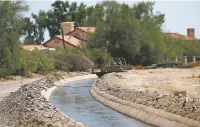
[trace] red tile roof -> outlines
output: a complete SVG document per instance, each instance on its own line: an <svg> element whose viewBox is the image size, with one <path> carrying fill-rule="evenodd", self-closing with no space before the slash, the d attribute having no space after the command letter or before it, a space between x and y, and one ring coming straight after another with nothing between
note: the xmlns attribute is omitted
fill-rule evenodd
<svg viewBox="0 0 200 127"><path fill-rule="evenodd" d="M165 35L173 38L185 40L199 40L197 38L193 38L185 35L182 35L178 33L165 33Z"/></svg>
<svg viewBox="0 0 200 127"><path fill-rule="evenodd" d="M81 44L81 40L75 37L70 35L70 34L78 29L85 32L86 33L95 32L95 27L77 27L72 31L71 31L68 33L64 35L64 41L69 44L75 47L77 47ZM57 38L61 40L62 40L62 35L55 35L54 37L47 41L42 44L44 45L49 42L49 41L55 39L53 38Z"/></svg>
<svg viewBox="0 0 200 127"><path fill-rule="evenodd" d="M78 29L86 33L91 33L95 32L95 27L77 27L72 31L71 31L64 35L69 35Z"/></svg>
<svg viewBox="0 0 200 127"><path fill-rule="evenodd" d="M80 45L81 44L81 40L78 39L74 37L69 35L65 35L64 37L64 41L76 47ZM56 35L55 37L62 40L62 35Z"/></svg>
<svg viewBox="0 0 200 127"><path fill-rule="evenodd" d="M77 28L82 30L87 33L94 32L95 32L95 27L77 27Z"/></svg>

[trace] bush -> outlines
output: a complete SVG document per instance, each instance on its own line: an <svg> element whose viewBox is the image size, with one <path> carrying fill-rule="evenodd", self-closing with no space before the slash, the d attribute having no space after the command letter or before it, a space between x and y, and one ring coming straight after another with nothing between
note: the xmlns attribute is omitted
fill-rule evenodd
<svg viewBox="0 0 200 127"><path fill-rule="evenodd" d="M187 56L188 60L188 61L192 61L193 56L199 56L200 54L200 49L199 51L200 46L200 42L198 39L197 41L191 40L192 41L188 40L184 40L170 38L165 40L165 48L166 46L165 55L165 59L175 59L176 55L177 56L182 59L181 61L183 61L183 57L183 56Z"/></svg>
<svg viewBox="0 0 200 127"><path fill-rule="evenodd" d="M22 50L21 53L21 68L19 71L18 69L18 73L22 75L26 75L28 72L39 73L45 73L53 70L54 68L53 64L53 60L51 56L47 56L49 55L43 52L37 51L28 51Z"/></svg>
<svg viewBox="0 0 200 127"><path fill-rule="evenodd" d="M94 64L91 60L84 56L79 54L80 55L73 55L67 56L67 60L69 67L70 71L87 71L87 70L92 68Z"/></svg>
<svg viewBox="0 0 200 127"><path fill-rule="evenodd" d="M91 68L92 68L94 64L90 59L85 56L81 54L83 52L76 50L68 50L60 49L62 50L57 50L54 54L54 66L57 70L68 71L86 71Z"/></svg>
<svg viewBox="0 0 200 127"><path fill-rule="evenodd" d="M111 58L110 54L107 53L106 49L100 48L102 49L98 48L94 48L96 49L91 49L90 54L90 56L92 60L95 64L95 68L97 68L106 67L112 59L112 56Z"/></svg>
<svg viewBox="0 0 200 127"><path fill-rule="evenodd" d="M193 62L188 64L192 66L190 67L196 67L200 66L200 62Z"/></svg>
<svg viewBox="0 0 200 127"><path fill-rule="evenodd" d="M60 49L62 50L56 50L56 52L54 52L53 57L53 62L55 69L59 70L68 71L69 71L69 66L67 61L67 57L66 57L68 53L66 50Z"/></svg>
<svg viewBox="0 0 200 127"><path fill-rule="evenodd" d="M18 70L21 67L19 58L20 56L19 50L18 46L14 46L16 47L12 49L8 48L5 48L0 46L0 77L4 77L15 73L17 69Z"/></svg>

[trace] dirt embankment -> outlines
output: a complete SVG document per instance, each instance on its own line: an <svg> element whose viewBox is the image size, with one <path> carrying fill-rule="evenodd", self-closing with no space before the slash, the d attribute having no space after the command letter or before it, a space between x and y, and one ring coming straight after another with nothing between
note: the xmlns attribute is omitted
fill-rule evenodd
<svg viewBox="0 0 200 127"><path fill-rule="evenodd" d="M54 83L55 79L51 78L44 78L38 81L22 86L18 91L10 93L10 95L4 98L0 103L0 126L7 127L5 126L14 127L82 127L83 125L65 116L55 107L41 95L41 91L44 90L46 91L47 89L52 87L55 86ZM80 73L78 74L72 74L68 75L69 78L72 77L76 76L85 75L85 73L81 74Z"/></svg>
<svg viewBox="0 0 200 127"><path fill-rule="evenodd" d="M200 75L200 71L199 67L194 69L162 69L133 71L121 73L115 73L107 74L97 81L96 85L100 90L105 92L110 95L114 96L118 98L139 104L154 108L159 109L191 119L195 120L200 121L200 94L199 96L200 91L199 86L200 88L200 78L195 77L195 75Z"/></svg>

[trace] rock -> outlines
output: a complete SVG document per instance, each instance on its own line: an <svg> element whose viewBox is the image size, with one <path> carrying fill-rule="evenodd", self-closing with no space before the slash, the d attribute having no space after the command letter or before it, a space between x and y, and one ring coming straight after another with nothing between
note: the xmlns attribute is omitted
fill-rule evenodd
<svg viewBox="0 0 200 127"><path fill-rule="evenodd" d="M157 88L156 91L149 89L135 89L137 88L132 89L128 83L127 88L123 86L125 82L125 81L118 78L116 78L115 73L110 73L112 74L107 74L102 77L96 82L95 86L114 97L116 97L122 100L126 100L132 102L159 109L182 116L188 118L199 121L200 123L200 112L199 114L200 108L199 104L200 106L199 98L197 98L190 96L189 95L186 91L187 90L177 90L171 93L170 92L160 91Z"/></svg>
<svg viewBox="0 0 200 127"><path fill-rule="evenodd" d="M69 118L65 116L57 109L48 102L41 94L42 89L47 89L54 86L53 82L55 79L46 77L33 83L27 84L21 87L18 91L14 92L0 102L0 126L3 122L3 124L11 126L18 126L18 123L20 123L20 127L32 126L36 127L37 126L45 127L44 126L49 127L50 126L54 127L67 126L79 127L78 123L77 125L71 122L70 118ZM72 76L72 77L74 76L70 75L67 77ZM52 123L56 123L57 124L52 124ZM84 127L82 126L84 125L80 126L80 127ZM78 73L73 73L76 74Z"/></svg>
<svg viewBox="0 0 200 127"><path fill-rule="evenodd" d="M54 123L54 127L62 127L61 123Z"/></svg>
<svg viewBox="0 0 200 127"><path fill-rule="evenodd" d="M37 112L39 111L36 107L36 109L33 110Z"/></svg>
<svg viewBox="0 0 200 127"><path fill-rule="evenodd" d="M184 65L182 63L178 63L174 61L169 61L160 63L156 64L153 64L149 66L143 68L146 69L150 69L163 68L176 68L174 67L179 68L180 68Z"/></svg>

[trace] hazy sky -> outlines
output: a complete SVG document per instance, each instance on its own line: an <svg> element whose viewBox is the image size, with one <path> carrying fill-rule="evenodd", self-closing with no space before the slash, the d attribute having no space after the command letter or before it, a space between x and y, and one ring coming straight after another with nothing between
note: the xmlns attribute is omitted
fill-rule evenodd
<svg viewBox="0 0 200 127"><path fill-rule="evenodd" d="M154 7L155 8L154 11L156 12L158 11L165 14L165 23L163 26L163 31L172 32L176 32L182 34L187 35L187 28L195 28L195 37L200 38L200 1L189 1L191 0L185 1L167 1L157 0ZM38 13L39 10L49 10L51 7L51 3L53 3L53 1L27 1L27 3L29 6L29 11L24 15L29 16L32 14L30 13ZM94 5L98 2L103 1L101 0L75 0L78 2L84 1L85 4L90 5ZM130 0L118 0L116 1L124 2L130 5L132 5L138 1ZM48 40L49 38L48 34L49 33L45 32L45 40ZM142 0L144 1L146 0Z"/></svg>

